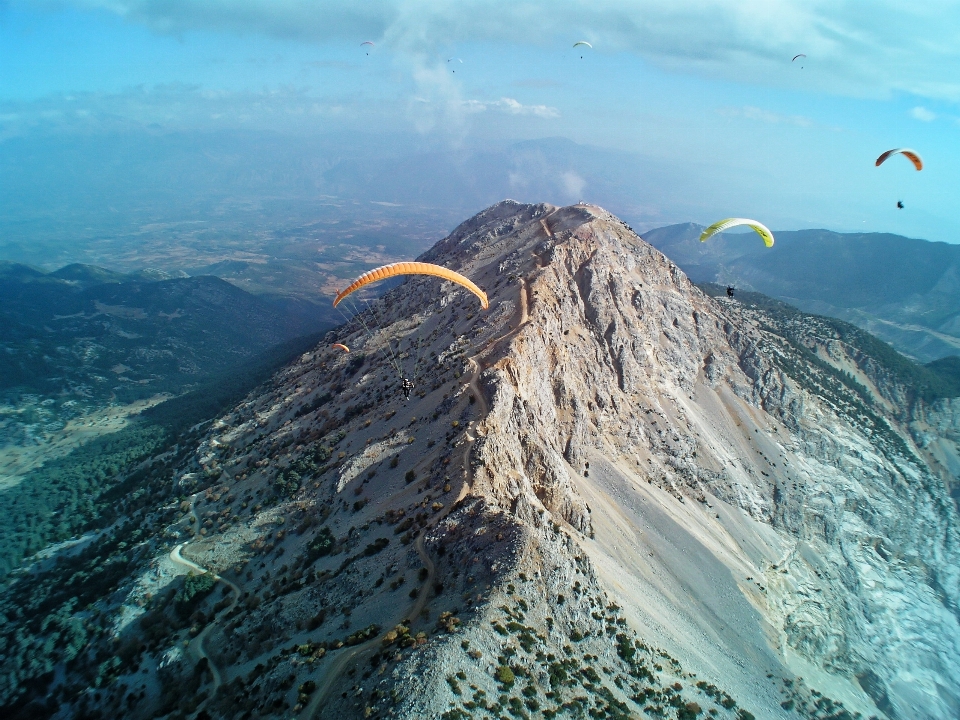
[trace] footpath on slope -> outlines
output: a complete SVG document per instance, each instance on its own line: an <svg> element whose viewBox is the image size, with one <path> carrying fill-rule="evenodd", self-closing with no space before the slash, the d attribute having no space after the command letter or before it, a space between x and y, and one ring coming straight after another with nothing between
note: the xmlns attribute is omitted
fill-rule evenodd
<svg viewBox="0 0 960 720"><path fill-rule="evenodd" d="M414 546L427 571L427 575L407 617L411 623L423 612L429 597L429 591L435 582L436 565L425 549L425 540L428 530L440 523L471 490L473 479L473 469L470 462L470 452L478 434L477 430L489 412L489 405L478 385L479 374L485 369L477 359L481 354L494 347L500 342L517 334L523 326L529 322L528 286L525 279L521 278L518 308L515 317L509 325L510 331L488 342L479 352L467 359L472 372L464 387L476 396L481 416L471 423L465 432L466 440L462 458L465 476L465 481L457 500L429 526L424 528L418 536ZM340 676L349 666L353 659L381 644L386 632L342 653L332 662L309 702L299 716L304 720L313 720L321 705ZM475 434L470 434L471 428Z"/></svg>
<svg viewBox="0 0 960 720"><path fill-rule="evenodd" d="M212 678L214 694L222 683L222 674L204 648L204 641L215 625L218 618L233 611L239 601L241 593L240 588L233 582L217 574L182 556L182 550L190 541L176 545L170 553L171 561L187 568L200 574L210 574L215 581L224 583L233 592L233 597L229 605L220 612L206 624L204 628L190 644L190 648L195 655L198 661L203 659L207 661ZM191 496L190 515L193 519L193 529L195 538L199 532L199 519L195 510L195 505L198 493Z"/></svg>

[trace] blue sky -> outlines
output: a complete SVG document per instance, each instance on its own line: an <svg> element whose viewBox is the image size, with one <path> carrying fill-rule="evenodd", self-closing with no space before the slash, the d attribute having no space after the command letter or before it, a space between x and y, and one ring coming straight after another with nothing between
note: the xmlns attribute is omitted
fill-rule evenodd
<svg viewBox="0 0 960 720"><path fill-rule="evenodd" d="M943 1L691 0L504 2L241 0L16 0L0 3L0 139L26 135L113 132L119 127L148 126L173 130L242 128L299 134L340 130L414 133L433 146L456 149L515 139L559 137L631 154L649 162L652 183L668 167L675 198L659 198L646 215L651 225L691 220L706 224L726 215L750 215L779 230L821 226L839 230L891 231L932 240L960 242L960 3ZM919 174L900 157L877 169L872 162L884 149L903 146L918 149L928 166ZM570 47L585 38L594 49ZM591 200L590 184L575 187Z"/></svg>

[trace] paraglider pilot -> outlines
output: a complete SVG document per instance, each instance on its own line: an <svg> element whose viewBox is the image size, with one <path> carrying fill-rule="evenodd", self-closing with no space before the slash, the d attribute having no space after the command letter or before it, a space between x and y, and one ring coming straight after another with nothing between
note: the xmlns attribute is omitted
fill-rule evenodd
<svg viewBox="0 0 960 720"><path fill-rule="evenodd" d="M404 392L405 399L409 400L411 393L415 386L413 382L407 378L402 379L401 387L403 394Z"/></svg>
<svg viewBox="0 0 960 720"><path fill-rule="evenodd" d="M897 203L897 208L899 209L903 209L904 207L904 206L903 202L898 200Z"/></svg>
<svg viewBox="0 0 960 720"><path fill-rule="evenodd" d="M735 288L732 286L728 286L726 290L726 293L728 297L733 298L735 293Z"/></svg>

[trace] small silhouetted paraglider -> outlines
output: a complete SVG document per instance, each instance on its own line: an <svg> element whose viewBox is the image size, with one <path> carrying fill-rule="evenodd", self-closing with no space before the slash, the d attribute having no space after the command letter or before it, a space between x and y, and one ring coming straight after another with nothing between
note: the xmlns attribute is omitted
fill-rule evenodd
<svg viewBox="0 0 960 720"><path fill-rule="evenodd" d="M904 209L904 207L905 207L903 202L898 200L897 203L897 208L900 209Z"/></svg>
<svg viewBox="0 0 960 720"><path fill-rule="evenodd" d="M573 46L575 48L582 45L588 47L592 49L592 44L586 41L582 40L575 43ZM581 54L580 59L583 59L583 56Z"/></svg>

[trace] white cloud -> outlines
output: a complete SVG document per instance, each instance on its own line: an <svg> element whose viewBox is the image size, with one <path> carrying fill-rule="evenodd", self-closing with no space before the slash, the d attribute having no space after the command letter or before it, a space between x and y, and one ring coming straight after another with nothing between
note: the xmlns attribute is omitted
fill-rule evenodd
<svg viewBox="0 0 960 720"><path fill-rule="evenodd" d="M752 106L745 106L741 108L723 108L716 111L721 115L729 117L739 117L771 124L787 124L799 127L810 127L815 124L811 119L803 116L793 115L786 115Z"/></svg>
<svg viewBox="0 0 960 720"><path fill-rule="evenodd" d="M524 105L513 98L503 97L495 101L466 100L461 102L462 107L469 112L475 113L490 110L498 110L505 113L515 115L532 115L544 118L556 118L561 115L556 108L544 105Z"/></svg>
<svg viewBox="0 0 960 720"><path fill-rule="evenodd" d="M916 119L925 122L930 122L936 119L937 115L931 111L922 106L917 106L910 111L910 115Z"/></svg>
<svg viewBox="0 0 960 720"><path fill-rule="evenodd" d="M140 22L160 32L176 33L194 29L224 30L312 41L371 38L388 51L423 54L460 41L489 41L548 46L582 37L592 41L596 52L628 51L671 69L754 83L799 86L856 96L880 97L900 92L960 102L960 18L956 0L873 0L868 4L860 0L592 0L510 1L496 0L292 0L13 0L13 4L40 7L61 7L65 4L112 12L131 22ZM790 58L800 51L807 55L803 75L790 69Z"/></svg>
<svg viewBox="0 0 960 720"><path fill-rule="evenodd" d="M578 197L582 196L583 191L586 186L586 180L577 173L573 171L567 171L561 175L562 185L568 196L573 197Z"/></svg>
<svg viewBox="0 0 960 720"><path fill-rule="evenodd" d="M288 89L260 92L231 92L178 85L166 85L150 89L137 88L117 93L78 93L48 96L38 100L0 102L0 140L33 132L99 132L151 128L164 130L219 129L294 131L315 130L319 119L329 126L338 118L351 127L358 126L358 116L345 111L343 105L321 102L307 93Z"/></svg>
<svg viewBox="0 0 960 720"><path fill-rule="evenodd" d="M556 155L556 147L551 153L550 146L535 144L521 146L512 151L507 173L507 179L512 195L526 198L546 198L553 202L575 202L584 198L584 191L589 184L582 173L569 167L563 168L571 159ZM577 147L571 142L566 150Z"/></svg>

